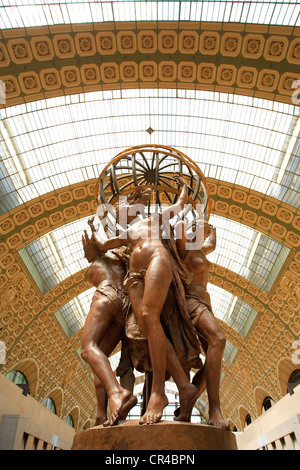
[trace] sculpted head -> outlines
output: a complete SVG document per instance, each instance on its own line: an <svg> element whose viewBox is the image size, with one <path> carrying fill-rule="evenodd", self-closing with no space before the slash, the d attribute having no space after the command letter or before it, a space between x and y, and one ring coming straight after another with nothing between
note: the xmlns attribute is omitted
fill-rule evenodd
<svg viewBox="0 0 300 470"><path fill-rule="evenodd" d="M144 212L146 206L150 200L153 192L151 188L144 188L141 186L137 186L134 191L124 198L120 198L119 202L116 205L116 213L118 222L123 221L129 223L139 215L139 214Z"/></svg>
<svg viewBox="0 0 300 470"><path fill-rule="evenodd" d="M195 231L200 230L202 231L204 240L210 235L211 231L211 225L206 221L202 219L198 219L195 224Z"/></svg>

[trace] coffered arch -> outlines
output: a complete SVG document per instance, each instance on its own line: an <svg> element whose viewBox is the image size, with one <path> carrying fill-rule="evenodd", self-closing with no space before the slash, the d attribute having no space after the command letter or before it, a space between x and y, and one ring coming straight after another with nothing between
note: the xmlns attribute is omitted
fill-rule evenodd
<svg viewBox="0 0 300 470"><path fill-rule="evenodd" d="M218 227L220 256L213 260L209 275L213 298L219 299L215 308L228 312L226 319L219 319L230 343L221 388L226 414L234 422L240 421L236 410L241 407L255 413L254 392L255 386L278 400L284 393L283 380L275 366L283 356L289 361L293 341L299 337L299 225L297 171L299 152L299 44L300 31L297 5L280 2L261 2L255 11L253 2L168 2L168 13L163 9L165 2L148 2L143 12L141 1L125 2L129 11L121 13L120 2L101 2L101 14L90 1L80 4L36 4L36 18L19 0L12 6L4 4L4 27L1 32L1 79L6 85L6 103L2 106L2 146L1 179L3 189L0 222L3 297L1 339L7 347L7 364L2 368L3 374L21 360L35 360L39 368L39 380L35 396L44 397L59 386L64 392L64 402L69 411L80 405L79 422L86 423L94 414L94 391L90 371L80 358L80 329L69 337L58 320L61 307L89 292L83 265L43 292L29 268L30 260L24 251L45 237L85 219L96 212L93 197L95 183L103 167L120 151L135 144L157 142L179 148L196 161L207 178L212 202L212 219ZM251 252L237 264L242 270L235 271L231 262L243 247L243 242L236 243L235 254L228 255L230 249L222 244L226 237L234 239L240 228L249 230L249 247L255 247L253 273L271 250L261 240L278 244L273 259L280 259L271 273L270 283L258 284L246 269ZM243 313L241 302L250 317L239 332L228 321L232 316L231 305L236 304L234 318Z"/></svg>
<svg viewBox="0 0 300 470"><path fill-rule="evenodd" d="M29 27L16 30L4 30L1 44L3 73L2 78L6 85L7 105L14 105L61 95L103 90L116 90L132 88L182 88L232 93L269 99L289 103L296 87L293 83L300 79L299 33L298 28L240 23L182 22L143 22L101 23L94 23L82 25L71 25Z"/></svg>

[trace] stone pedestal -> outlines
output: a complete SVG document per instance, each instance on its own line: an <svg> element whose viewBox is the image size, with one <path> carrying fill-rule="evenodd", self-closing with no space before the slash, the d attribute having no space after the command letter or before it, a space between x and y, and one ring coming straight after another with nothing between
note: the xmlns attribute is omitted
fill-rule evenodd
<svg viewBox="0 0 300 470"><path fill-rule="evenodd" d="M211 426L188 423L169 421L162 421L154 425L139 425L139 420L128 420L120 422L117 426L109 427L97 426L75 434L72 450L165 450L237 450L236 439L234 433Z"/></svg>

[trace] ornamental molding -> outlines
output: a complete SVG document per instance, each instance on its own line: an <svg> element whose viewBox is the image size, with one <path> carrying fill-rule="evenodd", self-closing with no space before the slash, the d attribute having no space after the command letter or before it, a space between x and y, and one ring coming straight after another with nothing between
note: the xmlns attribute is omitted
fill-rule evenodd
<svg viewBox="0 0 300 470"><path fill-rule="evenodd" d="M67 94L113 89L155 87L186 88L191 89L234 93L284 102L292 104L292 96L295 90L293 83L300 79L299 67L300 63L300 34L296 27L293 34L292 28L270 27L263 25L237 25L211 23L202 23L198 28L196 23L182 22L179 28L171 22L163 22L160 30L156 24L149 23L141 25L141 30L132 24L122 23L122 28L118 29L118 24L99 24L83 25L87 29L78 31L76 25L12 30L3 30L1 34L0 55L1 79L6 85L6 106Z"/></svg>

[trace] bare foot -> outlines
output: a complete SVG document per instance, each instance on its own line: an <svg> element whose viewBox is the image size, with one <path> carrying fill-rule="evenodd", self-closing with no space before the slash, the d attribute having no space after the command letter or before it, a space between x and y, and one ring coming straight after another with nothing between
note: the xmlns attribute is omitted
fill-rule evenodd
<svg viewBox="0 0 300 470"><path fill-rule="evenodd" d="M160 421L162 417L163 411L163 410L168 404L168 400L166 396L167 395L159 396L152 393L145 413L141 418L139 422L142 425L147 424L149 425L154 424Z"/></svg>
<svg viewBox="0 0 300 470"><path fill-rule="evenodd" d="M182 391L179 391L180 401L180 408L176 409L174 415L175 413L174 421L181 421L190 422L191 418L192 410L195 402L196 402L198 395L198 389L194 384L189 384L189 386L184 388Z"/></svg>
<svg viewBox="0 0 300 470"><path fill-rule="evenodd" d="M131 395L122 408L121 412L120 413L120 420L125 420L130 410L137 404L137 400L136 396L132 395Z"/></svg>
<svg viewBox="0 0 300 470"><path fill-rule="evenodd" d="M132 398L134 398L130 392L124 389L123 391L112 395L109 399L109 403L111 415L103 424L104 427L116 425L121 418L124 419L125 413L123 413L123 409L126 404L126 409L128 409L126 416L130 410L137 402ZM129 400L132 406L128 406L129 404Z"/></svg>
<svg viewBox="0 0 300 470"><path fill-rule="evenodd" d="M103 415L99 416L101 415L97 416L95 422L94 426L98 426L103 424L107 419L107 417Z"/></svg>
<svg viewBox="0 0 300 470"><path fill-rule="evenodd" d="M223 418L220 411L218 410L214 412L213 411L210 415L210 418L208 424L225 430L230 430L230 426L229 425Z"/></svg>

